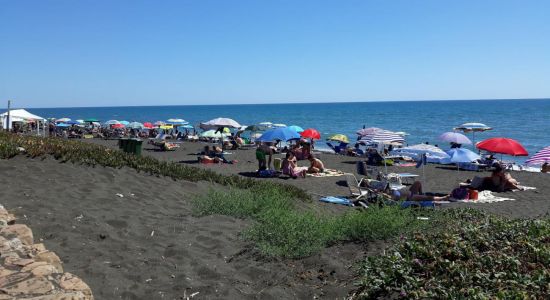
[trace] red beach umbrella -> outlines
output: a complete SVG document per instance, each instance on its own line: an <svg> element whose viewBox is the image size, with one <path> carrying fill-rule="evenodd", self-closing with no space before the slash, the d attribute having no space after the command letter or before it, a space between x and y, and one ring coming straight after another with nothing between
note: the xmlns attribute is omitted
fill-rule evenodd
<svg viewBox="0 0 550 300"><path fill-rule="evenodd" d="M515 140L508 138L491 138L478 143L477 143L476 147L479 149L484 150L495 153L510 155L515 156L526 156L529 154L524 147L520 143Z"/></svg>
<svg viewBox="0 0 550 300"><path fill-rule="evenodd" d="M146 128L149 128L150 129L154 127L152 123L150 122L146 122L144 124L143 122L143 126Z"/></svg>
<svg viewBox="0 0 550 300"><path fill-rule="evenodd" d="M110 128L115 128L115 129L119 128L123 128L126 127L122 124L114 124L110 126L112 127Z"/></svg>
<svg viewBox="0 0 550 300"><path fill-rule="evenodd" d="M305 129L302 133L301 131L300 135L305 138L316 139L320 139L321 137L320 133L315 129L311 128L307 128L309 129Z"/></svg>

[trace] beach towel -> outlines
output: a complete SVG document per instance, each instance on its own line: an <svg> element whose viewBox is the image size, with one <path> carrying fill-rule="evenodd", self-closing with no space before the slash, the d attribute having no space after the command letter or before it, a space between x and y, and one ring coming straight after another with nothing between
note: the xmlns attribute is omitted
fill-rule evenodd
<svg viewBox="0 0 550 300"><path fill-rule="evenodd" d="M339 204L349 206L353 206L353 204L349 199L336 197L330 196L326 196L328 197L324 197L320 198L320 201L330 203Z"/></svg>
<svg viewBox="0 0 550 300"><path fill-rule="evenodd" d="M316 177L332 177L341 176L345 174L343 171L341 171L333 169L323 169L325 170L321 173L308 173L307 176Z"/></svg>
<svg viewBox="0 0 550 300"><path fill-rule="evenodd" d="M518 187L521 189L517 190L513 190L513 192L521 191L532 190L536 190L536 187L523 186L519 185Z"/></svg>
<svg viewBox="0 0 550 300"><path fill-rule="evenodd" d="M490 191L486 190L484 191L480 191L478 194L478 199L476 200L470 200L472 199L466 200L452 200L452 202L469 203L491 203L505 201L511 201L516 200L511 198L501 197L495 195Z"/></svg>
<svg viewBox="0 0 550 300"><path fill-rule="evenodd" d="M403 201L401 204L402 209L403 208L416 207L435 207L436 203L433 201Z"/></svg>

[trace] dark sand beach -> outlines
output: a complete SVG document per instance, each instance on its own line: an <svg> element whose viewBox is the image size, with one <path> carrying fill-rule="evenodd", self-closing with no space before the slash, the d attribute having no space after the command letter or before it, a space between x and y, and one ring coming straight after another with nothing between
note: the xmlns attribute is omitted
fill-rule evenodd
<svg viewBox="0 0 550 300"><path fill-rule="evenodd" d="M207 192L211 188L221 188L205 182L191 183L141 174L131 169L94 168L68 163L60 163L52 158L34 159L18 156L12 159L0 161L0 179L3 189L0 203L17 216L19 221L33 228L36 240L40 240L61 257L67 270L79 276L90 285L97 299L184 299L193 294L199 299L242 299L343 298L353 289L357 263L367 255L380 253L388 243L382 241L374 243L336 245L306 259L269 260L261 257L238 234L251 224L247 221L225 216L193 217L191 201L195 195ZM493 213L513 217L540 217L550 212L550 203L547 196L550 191L549 174L512 172L522 184L538 189L505 194L516 200L487 204L450 204L445 207L471 206ZM158 152L145 145L143 153L160 159L207 168L226 174L253 176L257 166L253 150L235 150L227 157L239 163L220 165L205 165L197 163L196 154L204 143L186 143L175 152ZM461 171L430 165L425 168L426 179L424 183L426 191L447 193L462 180L486 173ZM349 193L343 177L308 178L304 179L258 179L281 181L306 189L317 199L317 195L345 196ZM354 173L356 158L322 154L326 167ZM342 212L352 208L313 201L306 209ZM413 167L390 167L389 171L421 174L421 170ZM90 140L90 142L116 147L116 141Z"/></svg>

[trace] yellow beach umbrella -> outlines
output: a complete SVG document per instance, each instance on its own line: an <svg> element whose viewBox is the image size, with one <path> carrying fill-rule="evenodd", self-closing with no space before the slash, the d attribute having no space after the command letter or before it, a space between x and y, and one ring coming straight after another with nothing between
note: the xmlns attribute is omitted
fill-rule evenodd
<svg viewBox="0 0 550 300"><path fill-rule="evenodd" d="M343 134L336 134L331 136L327 139L327 140L343 142L344 143L349 143L349 140L347 136Z"/></svg>
<svg viewBox="0 0 550 300"><path fill-rule="evenodd" d="M171 125L163 125L158 128L165 129L171 129L174 127Z"/></svg>

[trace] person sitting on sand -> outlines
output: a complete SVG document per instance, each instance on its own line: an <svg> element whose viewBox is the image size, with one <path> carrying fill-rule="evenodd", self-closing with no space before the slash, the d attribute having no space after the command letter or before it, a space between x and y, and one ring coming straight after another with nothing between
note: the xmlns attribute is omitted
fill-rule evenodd
<svg viewBox="0 0 550 300"><path fill-rule="evenodd" d="M483 178L483 181L479 190L489 190L493 192L503 192L513 190L520 190L519 184L517 180L513 178L508 172L504 172L504 170L500 164L496 164L491 176Z"/></svg>
<svg viewBox="0 0 550 300"><path fill-rule="evenodd" d="M287 152L285 158L282 162L282 172L283 174L291 176L292 178L296 178L300 176L304 178L306 177L307 168L305 167L298 167L297 164L296 159L293 153L291 152Z"/></svg>
<svg viewBox="0 0 550 300"><path fill-rule="evenodd" d="M543 163L541 167L541 171L542 173L546 173L550 172L550 164L548 162L544 162L546 163Z"/></svg>
<svg viewBox="0 0 550 300"><path fill-rule="evenodd" d="M308 169L308 173L320 173L324 172L324 166L323 162L319 159L310 154L308 157L308 161L309 160L311 164L309 168Z"/></svg>
<svg viewBox="0 0 550 300"><path fill-rule="evenodd" d="M437 196L425 195L423 194L422 185L420 181L415 181L410 187L408 191L406 190L397 190L393 191L393 199L399 201L446 201L450 199L450 195L443 196L441 197Z"/></svg>

